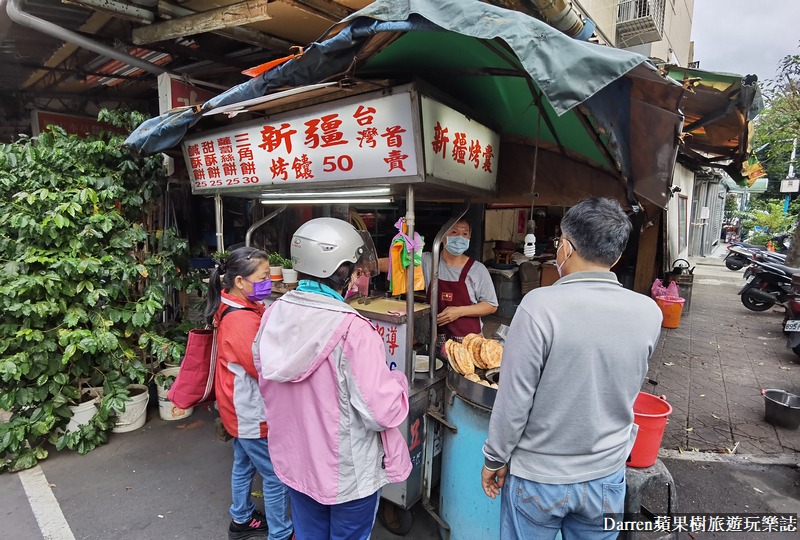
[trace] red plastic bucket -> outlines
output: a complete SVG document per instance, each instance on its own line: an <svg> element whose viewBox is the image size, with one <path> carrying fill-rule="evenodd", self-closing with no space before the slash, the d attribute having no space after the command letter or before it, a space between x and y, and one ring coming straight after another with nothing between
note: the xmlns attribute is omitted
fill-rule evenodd
<svg viewBox="0 0 800 540"><path fill-rule="evenodd" d="M643 468L652 466L656 461L667 421L667 417L672 413L672 407L668 404L663 396L659 397L646 393L640 392L634 404L634 422L640 427L631 454L631 460L626 464L632 467Z"/></svg>
<svg viewBox="0 0 800 540"><path fill-rule="evenodd" d="M658 296L655 301L663 313L662 327L667 328L678 328L680 321L682 309L685 301L682 297L672 296Z"/></svg>

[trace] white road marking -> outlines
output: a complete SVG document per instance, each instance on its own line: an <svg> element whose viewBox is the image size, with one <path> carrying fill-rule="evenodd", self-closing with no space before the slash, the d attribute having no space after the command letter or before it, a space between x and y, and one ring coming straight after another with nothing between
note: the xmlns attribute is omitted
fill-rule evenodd
<svg viewBox="0 0 800 540"><path fill-rule="evenodd" d="M19 472L19 477L24 489L44 540L75 540L74 536L40 466L36 465L35 467Z"/></svg>

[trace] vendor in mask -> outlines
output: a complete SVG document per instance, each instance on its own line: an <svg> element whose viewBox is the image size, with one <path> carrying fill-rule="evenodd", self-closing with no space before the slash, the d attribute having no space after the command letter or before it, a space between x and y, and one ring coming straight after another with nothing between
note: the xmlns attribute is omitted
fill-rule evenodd
<svg viewBox="0 0 800 540"><path fill-rule="evenodd" d="M438 322L440 335L445 338L456 337L463 337L471 333L481 334L482 328L481 317L492 314L497 310L498 302L490 274L484 265L465 254L470 242L471 229L467 220L461 220L454 224L443 240L444 248L441 252L439 268L439 285ZM432 270L432 253L422 252L422 266L427 294L427 300L430 304L430 286ZM379 259L380 271L389 271L389 259Z"/></svg>

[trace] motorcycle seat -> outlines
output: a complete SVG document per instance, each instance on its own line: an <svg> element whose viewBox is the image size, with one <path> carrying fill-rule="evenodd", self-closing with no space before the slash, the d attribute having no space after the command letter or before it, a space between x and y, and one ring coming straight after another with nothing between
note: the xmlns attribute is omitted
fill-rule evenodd
<svg viewBox="0 0 800 540"><path fill-rule="evenodd" d="M758 251L764 251L768 248L766 246L750 244L748 243L740 243L740 246L746 249Z"/></svg>
<svg viewBox="0 0 800 540"><path fill-rule="evenodd" d="M790 276L800 274L800 268L794 268L782 265L777 263L772 262L768 262L763 264L774 269L784 273Z"/></svg>

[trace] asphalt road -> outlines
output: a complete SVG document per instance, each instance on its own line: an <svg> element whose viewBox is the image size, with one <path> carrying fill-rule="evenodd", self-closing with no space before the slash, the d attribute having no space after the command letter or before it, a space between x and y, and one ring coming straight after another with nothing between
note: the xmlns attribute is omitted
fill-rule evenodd
<svg viewBox="0 0 800 540"><path fill-rule="evenodd" d="M158 539L213 540L227 538L230 498L230 470L232 462L232 445L216 440L214 430L215 411L197 411L190 419L174 422L162 422L151 406L148 423L138 432L112 435L108 444L85 456L70 452L54 452L40 466L76 540L139 540ZM779 512L800 513L800 470L795 466L766 466L743 463L717 463L665 460L678 485L679 510L683 512ZM19 474L0 474L0 539L43 540ZM437 524L419 505L413 510L414 524L407 540L435 540L439 538ZM750 539L746 534L695 533L694 539L727 538ZM378 523L373 534L375 540L398 539ZM758 539L799 538L796 533L757 535ZM652 493L652 510L658 510L664 494Z"/></svg>

